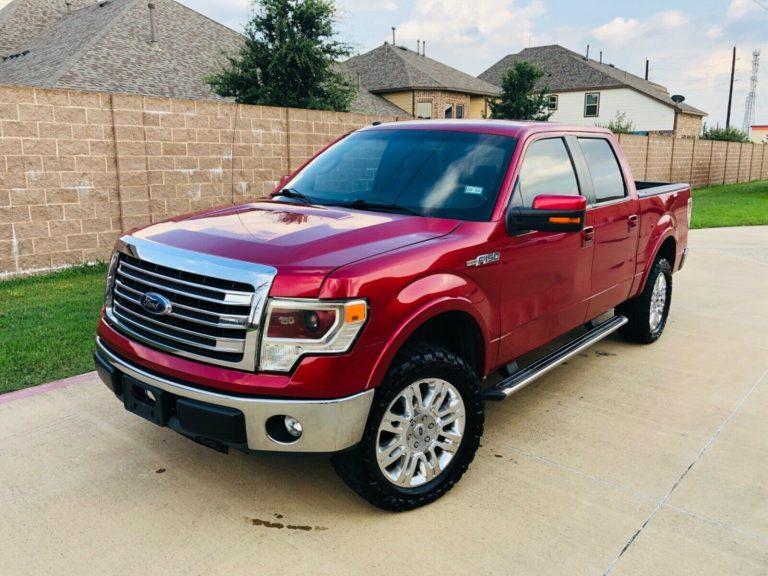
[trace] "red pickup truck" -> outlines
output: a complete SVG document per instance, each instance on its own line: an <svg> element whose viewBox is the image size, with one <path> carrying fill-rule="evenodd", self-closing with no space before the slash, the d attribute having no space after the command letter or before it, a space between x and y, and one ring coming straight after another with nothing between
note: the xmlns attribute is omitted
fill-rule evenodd
<svg viewBox="0 0 768 576"><path fill-rule="evenodd" d="M502 400L586 347L616 331L630 341L651 344L663 332L671 303L672 274L684 264L692 201L688 185L635 182L618 142L608 130L543 123L495 121L414 121L371 126L341 138L280 182L272 199L168 220L122 236L110 263L103 314L98 326L96 366L101 378L130 411L217 450L329 453L342 480L372 504L394 511L414 508L439 498L459 480L477 452L484 425L484 400Z"/></svg>

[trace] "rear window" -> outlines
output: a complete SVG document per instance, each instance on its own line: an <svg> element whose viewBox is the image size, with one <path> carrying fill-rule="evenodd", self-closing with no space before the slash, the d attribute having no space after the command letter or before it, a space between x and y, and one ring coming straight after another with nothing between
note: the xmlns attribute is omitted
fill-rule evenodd
<svg viewBox="0 0 768 576"><path fill-rule="evenodd" d="M600 138L579 138L578 140L587 162L594 186L594 190L597 202L601 202L623 198L627 194L619 164L611 146L607 140Z"/></svg>
<svg viewBox="0 0 768 576"><path fill-rule="evenodd" d="M379 129L355 133L337 143L315 159L286 186L310 198L312 202L325 205L342 204L362 200L371 203L395 204L420 215L478 221L489 220L516 141L511 137L478 133L420 130L391 130Z"/></svg>

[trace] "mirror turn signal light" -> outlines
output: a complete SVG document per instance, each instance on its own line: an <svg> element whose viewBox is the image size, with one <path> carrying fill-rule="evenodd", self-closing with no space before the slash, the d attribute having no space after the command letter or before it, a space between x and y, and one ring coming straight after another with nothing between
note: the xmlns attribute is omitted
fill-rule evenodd
<svg viewBox="0 0 768 576"><path fill-rule="evenodd" d="M552 224L580 224L582 220L578 217L549 217L549 222Z"/></svg>

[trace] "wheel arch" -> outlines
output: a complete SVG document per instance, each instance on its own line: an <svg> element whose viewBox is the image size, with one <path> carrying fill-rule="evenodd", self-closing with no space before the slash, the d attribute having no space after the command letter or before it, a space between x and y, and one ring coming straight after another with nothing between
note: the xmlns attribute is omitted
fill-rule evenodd
<svg viewBox="0 0 768 576"><path fill-rule="evenodd" d="M389 367L399 351L406 345L419 340L424 340L444 347L460 356L473 368L479 379L483 379L487 369L493 362L489 331L482 317L469 299L447 297L433 301L417 310L399 325L385 345L375 364L366 387L370 388L378 386L382 382Z"/></svg>
<svg viewBox="0 0 768 576"><path fill-rule="evenodd" d="M673 271L676 269L677 249L677 240L672 229L668 229L665 233L660 236L652 252L648 251L651 255L646 261L645 269L643 272L642 279L634 293L636 295L642 293L654 263L659 256L664 256L669 262Z"/></svg>

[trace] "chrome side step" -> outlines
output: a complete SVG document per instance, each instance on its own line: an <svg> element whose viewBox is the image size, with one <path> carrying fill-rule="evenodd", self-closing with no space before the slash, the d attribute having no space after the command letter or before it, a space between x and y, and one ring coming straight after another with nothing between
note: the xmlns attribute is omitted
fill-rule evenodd
<svg viewBox="0 0 768 576"><path fill-rule="evenodd" d="M593 328L584 334L569 342L538 360L514 373L484 392L485 398L489 400L499 401L505 399L585 349L616 331L628 321L625 316L615 316Z"/></svg>

